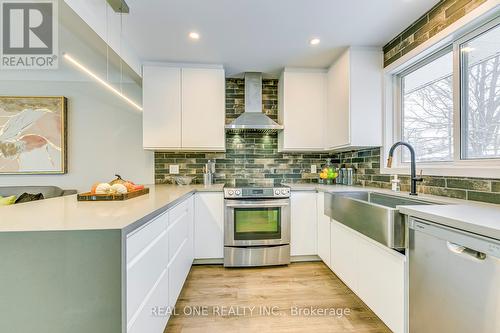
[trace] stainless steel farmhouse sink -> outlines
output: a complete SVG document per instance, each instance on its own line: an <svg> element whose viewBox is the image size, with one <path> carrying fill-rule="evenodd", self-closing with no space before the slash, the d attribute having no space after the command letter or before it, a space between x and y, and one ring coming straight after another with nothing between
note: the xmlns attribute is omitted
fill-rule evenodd
<svg viewBox="0 0 500 333"><path fill-rule="evenodd" d="M358 192L343 192L325 193L325 206L324 211L326 215L340 223L345 225L386 246L397 250L404 249L405 245L405 222L403 216L396 207L403 205L427 205L435 203L413 198L409 198L366 191L360 191Z"/></svg>

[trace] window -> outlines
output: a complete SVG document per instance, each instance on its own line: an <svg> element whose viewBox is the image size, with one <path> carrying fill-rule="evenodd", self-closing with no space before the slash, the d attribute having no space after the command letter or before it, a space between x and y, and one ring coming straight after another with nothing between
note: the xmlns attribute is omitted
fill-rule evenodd
<svg viewBox="0 0 500 333"><path fill-rule="evenodd" d="M500 26L496 26L482 34L460 45L462 90L462 144L462 158L469 159L496 158L500 157Z"/></svg>
<svg viewBox="0 0 500 333"><path fill-rule="evenodd" d="M425 163L441 163L454 164L468 161L500 158L500 19L496 19L447 46L404 71L395 75L396 79L399 99L395 128L399 140L407 141L414 146L417 156L417 161ZM402 148L400 158L401 163L407 163L410 159L409 152Z"/></svg>
<svg viewBox="0 0 500 333"><path fill-rule="evenodd" d="M418 153L417 161L449 161L453 159L453 82L452 78L453 70L453 52L449 50L407 74L402 76L402 139L412 145ZM408 150L403 150L403 162L409 162L410 158Z"/></svg>

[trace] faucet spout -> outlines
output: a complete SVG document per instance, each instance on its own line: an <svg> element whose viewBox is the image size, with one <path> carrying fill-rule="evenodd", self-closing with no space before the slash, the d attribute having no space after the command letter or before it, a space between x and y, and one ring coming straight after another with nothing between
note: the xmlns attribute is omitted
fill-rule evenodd
<svg viewBox="0 0 500 333"><path fill-rule="evenodd" d="M387 167L390 168L392 167L392 161L395 149L399 146L404 146L408 148L410 152L411 158L411 184L410 195L414 195L414 196L418 195L417 192L417 182L423 181L422 180L422 178L416 176L416 154L414 148L408 143L401 141L397 142L390 148L387 163Z"/></svg>

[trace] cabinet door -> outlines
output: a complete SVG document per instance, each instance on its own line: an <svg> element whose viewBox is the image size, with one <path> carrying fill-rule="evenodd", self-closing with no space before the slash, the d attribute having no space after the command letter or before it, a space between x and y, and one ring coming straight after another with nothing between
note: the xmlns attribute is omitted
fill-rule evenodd
<svg viewBox="0 0 500 333"><path fill-rule="evenodd" d="M182 146L187 149L216 150L225 150L225 78L223 69L184 68L182 71Z"/></svg>
<svg viewBox="0 0 500 333"><path fill-rule="evenodd" d="M291 237L290 241L291 253L292 256L305 255L317 255L317 242L316 193L314 192L292 192L290 201L291 213Z"/></svg>
<svg viewBox="0 0 500 333"><path fill-rule="evenodd" d="M360 239L358 247L358 260L359 264L358 279L358 294L362 299L387 325L393 332L400 333L404 332L404 267L405 257L398 253L389 249L383 248L365 239Z"/></svg>
<svg viewBox="0 0 500 333"><path fill-rule="evenodd" d="M169 288L169 284L167 268L164 268L161 273L158 279L149 293L149 297L144 302L140 310L127 325L127 333L142 333L146 332L151 333L162 333L164 330L170 316L167 310L170 305L168 301ZM158 314L157 316L153 316L152 311Z"/></svg>
<svg viewBox="0 0 500 333"><path fill-rule="evenodd" d="M195 255L195 259L219 259L223 258L223 237L224 209L223 194L220 192L210 192L202 193L200 192L195 194L195 225L194 229Z"/></svg>
<svg viewBox="0 0 500 333"><path fill-rule="evenodd" d="M281 86L283 90L281 94L283 100L281 102L280 118L283 121L284 129L279 135L280 145L280 151L306 151L317 150L322 151L324 148L324 120L326 109L326 73L322 72L305 72L285 71L281 78L282 82Z"/></svg>
<svg viewBox="0 0 500 333"><path fill-rule="evenodd" d="M189 244L187 237L181 244L173 258L171 260L168 266L168 275L169 285L168 292L169 304L172 309L175 305L177 300L181 292L187 277L192 264L192 259L190 259L190 252L188 248Z"/></svg>
<svg viewBox="0 0 500 333"><path fill-rule="evenodd" d="M165 148L169 149L181 147L181 70L178 68L155 66L144 66L143 71L143 146L146 148Z"/></svg>
<svg viewBox="0 0 500 333"><path fill-rule="evenodd" d="M350 114L352 126L351 141L351 145L356 146L382 146L382 98L383 94L382 83L383 61L383 53L378 48L360 48L350 48L351 71L350 76Z"/></svg>
<svg viewBox="0 0 500 333"><path fill-rule="evenodd" d="M330 245L331 241L330 218L324 214L324 194L325 193L321 192L317 194L317 220L318 224L317 237L318 255L328 267L331 267L330 257L331 253Z"/></svg>
<svg viewBox="0 0 500 333"><path fill-rule="evenodd" d="M350 62L349 51L346 51L330 68L328 74L327 102L326 121L324 125L326 126L325 133L325 143L327 149L350 145L351 141L350 106Z"/></svg>
<svg viewBox="0 0 500 333"><path fill-rule="evenodd" d="M358 285L358 277L357 248L358 238L353 235L353 232L334 220L331 220L331 266L334 273L349 287L355 292L357 293Z"/></svg>

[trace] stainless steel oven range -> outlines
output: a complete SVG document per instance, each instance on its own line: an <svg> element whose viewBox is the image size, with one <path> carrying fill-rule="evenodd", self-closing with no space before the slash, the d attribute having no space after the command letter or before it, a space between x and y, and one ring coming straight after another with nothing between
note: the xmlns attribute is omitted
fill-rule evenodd
<svg viewBox="0 0 500 333"><path fill-rule="evenodd" d="M290 263L290 187L229 187L225 186L224 190L225 206L224 241L224 267L238 267L284 265Z"/></svg>

